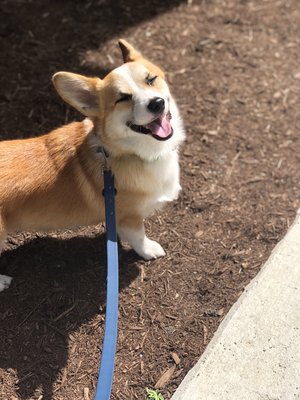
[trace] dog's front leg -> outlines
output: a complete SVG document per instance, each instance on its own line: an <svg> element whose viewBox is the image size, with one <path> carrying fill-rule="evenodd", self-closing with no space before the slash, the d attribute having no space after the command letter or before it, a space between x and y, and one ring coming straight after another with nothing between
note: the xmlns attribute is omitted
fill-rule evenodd
<svg viewBox="0 0 300 400"><path fill-rule="evenodd" d="M122 219L118 222L118 234L121 240L127 241L136 252L138 254L146 260L154 259L165 255L165 252L159 243L155 241L151 240L146 236L142 217L136 216L129 216Z"/></svg>

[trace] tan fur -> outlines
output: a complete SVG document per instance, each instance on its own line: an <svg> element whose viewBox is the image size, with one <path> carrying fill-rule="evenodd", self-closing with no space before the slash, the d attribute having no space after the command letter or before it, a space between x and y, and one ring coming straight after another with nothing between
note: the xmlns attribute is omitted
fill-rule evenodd
<svg viewBox="0 0 300 400"><path fill-rule="evenodd" d="M0 183L1 219L2 231L29 230L46 230L98 223L104 216L97 203L101 202L102 179L100 173L100 163L97 159L95 153L88 143L89 136L88 131L82 123L72 123L41 137L33 139L8 141L0 143Z"/></svg>
<svg viewBox="0 0 300 400"><path fill-rule="evenodd" d="M53 82L60 95L73 106L90 118L80 122L75 122L57 129L43 136L31 139L6 141L0 142L0 247L8 232L19 230L46 231L61 228L71 228L81 225L96 224L104 220L103 181L101 170L104 161L102 156L95 151L96 147L102 144L110 151L109 164L114 174L118 192L116 198L118 228L127 232L139 232L144 236L143 218L160 205L154 198L154 188L168 186L173 178L166 176L157 184L157 177L160 167L127 150L122 150L117 141L112 138L106 128L108 119L115 108L120 89L130 93L130 88L118 76L111 73L103 80L63 72L53 76ZM160 69L146 60L123 40L123 56L127 45L131 63L136 56L139 60L138 66L133 61L132 69L133 73L139 74L139 64L144 66L162 78L155 90L163 90L165 84L163 80L164 74ZM163 254L156 249L152 256ZM129 105L120 103L119 110ZM144 250L140 252L144 257Z"/></svg>

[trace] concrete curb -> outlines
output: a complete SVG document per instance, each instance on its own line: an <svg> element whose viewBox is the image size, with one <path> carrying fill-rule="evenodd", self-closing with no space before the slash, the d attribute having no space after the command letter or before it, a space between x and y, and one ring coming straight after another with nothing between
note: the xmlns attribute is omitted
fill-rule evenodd
<svg viewBox="0 0 300 400"><path fill-rule="evenodd" d="M276 246L267 262L259 273L247 287L245 291L226 316L201 358L186 376L171 400L300 400L300 214L298 210L295 221L282 241Z"/></svg>

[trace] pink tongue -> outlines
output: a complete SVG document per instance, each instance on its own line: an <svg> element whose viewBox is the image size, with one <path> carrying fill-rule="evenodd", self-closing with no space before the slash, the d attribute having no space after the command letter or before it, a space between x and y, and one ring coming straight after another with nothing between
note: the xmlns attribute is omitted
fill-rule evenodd
<svg viewBox="0 0 300 400"><path fill-rule="evenodd" d="M158 137L164 138L168 137L171 133L172 132L172 128L168 116L164 116L159 118L147 125L147 128L151 130L153 135L160 136Z"/></svg>

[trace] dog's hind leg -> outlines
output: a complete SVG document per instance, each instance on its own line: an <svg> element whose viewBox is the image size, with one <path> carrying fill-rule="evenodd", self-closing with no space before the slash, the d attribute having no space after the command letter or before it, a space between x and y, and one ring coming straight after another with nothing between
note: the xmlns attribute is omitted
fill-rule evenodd
<svg viewBox="0 0 300 400"><path fill-rule="evenodd" d="M3 215L3 213L0 206L0 255L4 244L5 238L6 240L7 233L6 224Z"/></svg>
<svg viewBox="0 0 300 400"><path fill-rule="evenodd" d="M5 238L6 240L7 233L6 228L6 224L3 216L3 212L0 206L0 255L3 246Z"/></svg>
<svg viewBox="0 0 300 400"><path fill-rule="evenodd" d="M4 219L0 208L0 253L5 240L7 235L7 233ZM12 280L12 278L8 276L0 274L0 292L9 287ZM1 254L0 256L1 258Z"/></svg>
<svg viewBox="0 0 300 400"><path fill-rule="evenodd" d="M6 289L10 286L12 279L13 278L6 275L1 275L0 273L0 292L1 292Z"/></svg>

